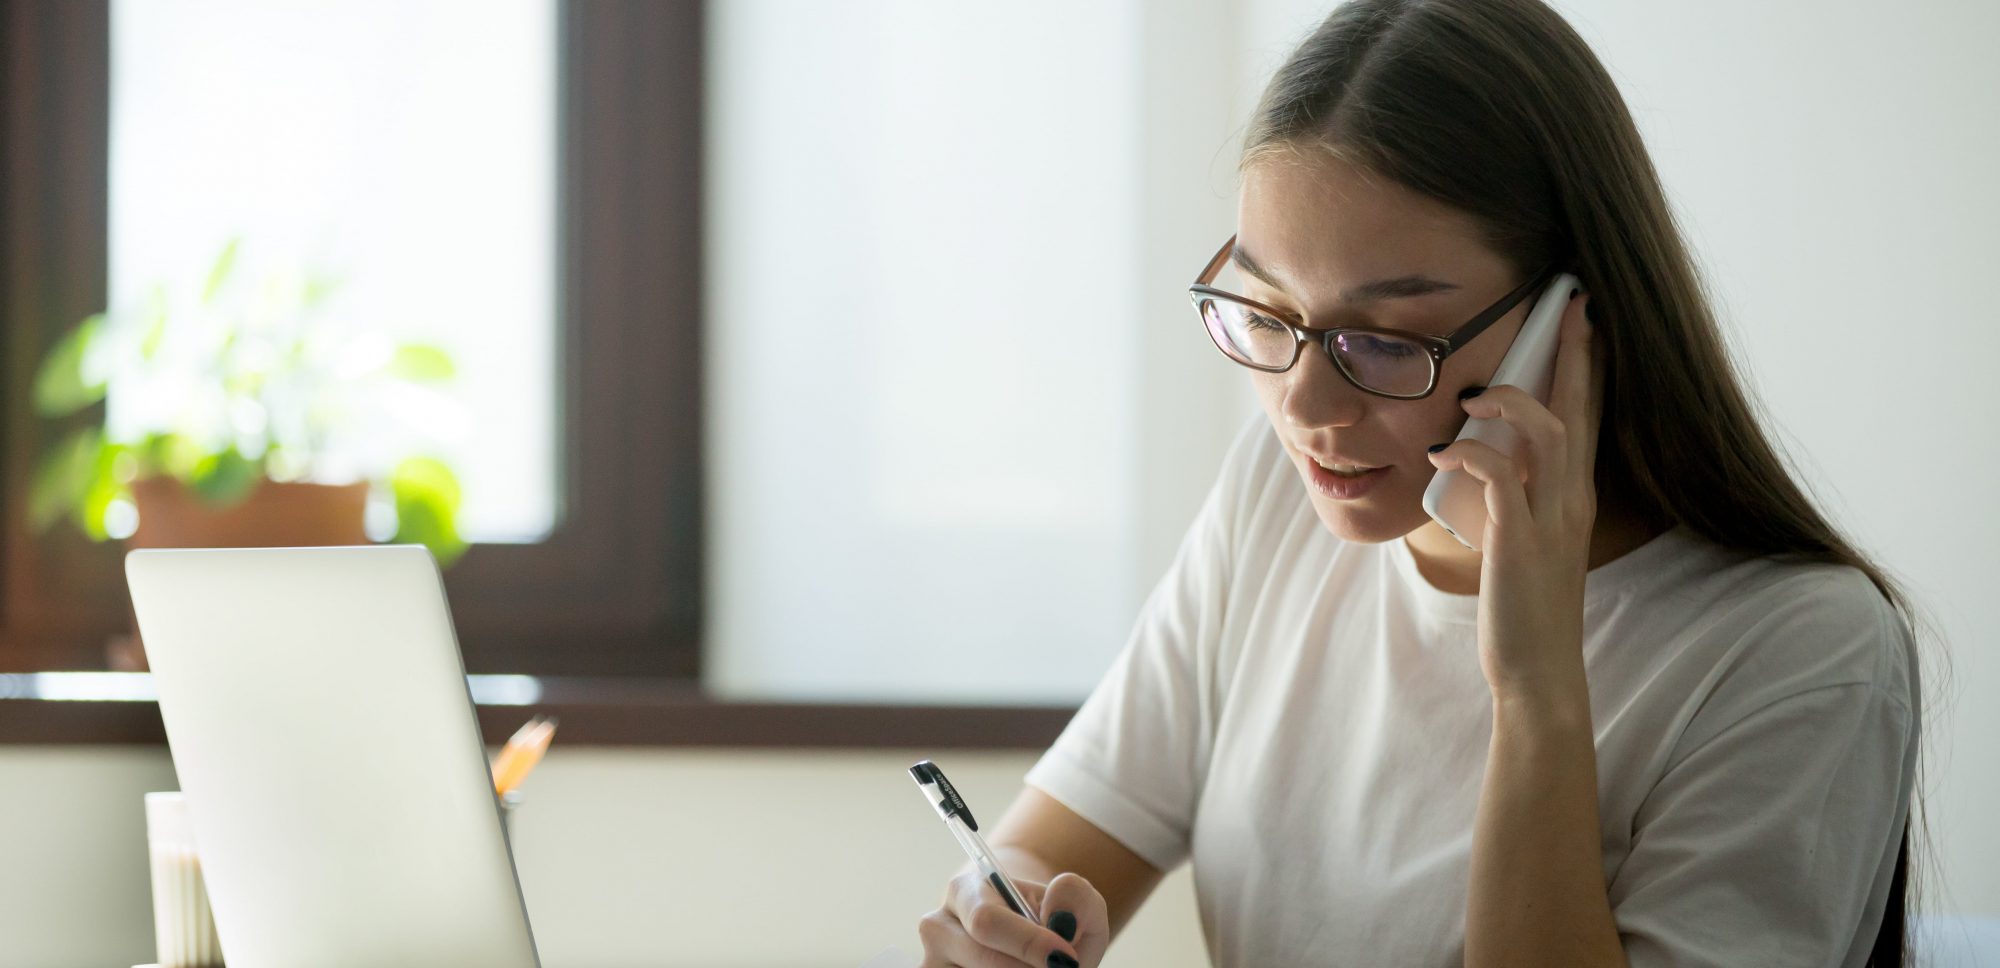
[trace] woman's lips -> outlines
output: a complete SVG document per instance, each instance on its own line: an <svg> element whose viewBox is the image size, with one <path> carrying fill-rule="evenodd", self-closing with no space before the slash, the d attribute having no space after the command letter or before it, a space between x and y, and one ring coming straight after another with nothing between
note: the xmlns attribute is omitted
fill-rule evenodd
<svg viewBox="0 0 2000 968"><path fill-rule="evenodd" d="M1339 475L1322 465L1317 459L1307 456L1309 480L1314 489L1323 495L1336 500L1352 500L1360 498L1373 489L1390 468L1385 466L1372 468L1358 475Z"/></svg>

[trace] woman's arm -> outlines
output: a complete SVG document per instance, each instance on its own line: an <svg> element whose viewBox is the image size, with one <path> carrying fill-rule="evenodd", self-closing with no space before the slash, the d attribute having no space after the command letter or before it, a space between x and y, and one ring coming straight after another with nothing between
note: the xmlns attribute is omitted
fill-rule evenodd
<svg viewBox="0 0 2000 968"><path fill-rule="evenodd" d="M1011 876L1047 883L1060 873L1075 873L1086 880L1105 898L1114 937L1163 879L1164 874L1090 822L1040 790L1029 786L1019 795L998 824L989 842Z"/></svg>
<svg viewBox="0 0 2000 968"><path fill-rule="evenodd" d="M1612 913L1602 867L1594 743L1582 650L1583 595L1596 517L1595 454L1602 413L1602 379L1582 301L1571 292L1547 406L1517 387L1501 385L1462 401L1469 416L1504 420L1517 431L1518 453L1507 455L1475 439L1458 440L1431 458L1440 469L1461 468L1481 482L1489 517L1482 538L1479 616L1480 660L1493 695L1493 730L1476 819L1469 875L1464 963L1469 968L1550 965L1623 968L1627 963Z"/></svg>
<svg viewBox="0 0 2000 968"><path fill-rule="evenodd" d="M1470 867L1464 964L1469 968L1521 965L1624 966L1626 961L1607 896L1599 835L1597 779L1587 693L1579 681L1569 696L1496 696L1487 770L1480 795Z"/></svg>

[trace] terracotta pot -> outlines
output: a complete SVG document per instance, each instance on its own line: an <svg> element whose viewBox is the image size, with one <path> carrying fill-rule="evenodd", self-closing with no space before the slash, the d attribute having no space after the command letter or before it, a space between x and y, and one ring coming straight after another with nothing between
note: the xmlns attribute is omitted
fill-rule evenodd
<svg viewBox="0 0 2000 968"><path fill-rule="evenodd" d="M211 508L173 478L150 478L132 483L132 492L139 519L135 532L125 541L128 548L289 547L367 544L364 522L368 482L344 485L262 482L244 501L226 508ZM107 646L111 669L138 671L147 668L135 618L132 635L115 637Z"/></svg>
<svg viewBox="0 0 2000 968"><path fill-rule="evenodd" d="M136 531L126 541L130 548L222 547L291 547L364 544L367 540L364 526L365 504L369 486L366 482L343 485L262 482L243 502L219 510L210 507L172 478L150 478L131 485L139 519Z"/></svg>

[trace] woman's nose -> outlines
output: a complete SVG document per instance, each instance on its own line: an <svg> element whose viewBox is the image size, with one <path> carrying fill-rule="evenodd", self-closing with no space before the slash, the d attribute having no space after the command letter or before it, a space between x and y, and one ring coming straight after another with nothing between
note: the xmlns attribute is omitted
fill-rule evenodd
<svg viewBox="0 0 2000 968"><path fill-rule="evenodd" d="M1300 358L1292 368L1279 376L1285 381L1282 413L1293 427L1303 429L1350 425L1358 421L1366 406L1366 394L1347 380L1323 348L1310 345L1304 348Z"/></svg>

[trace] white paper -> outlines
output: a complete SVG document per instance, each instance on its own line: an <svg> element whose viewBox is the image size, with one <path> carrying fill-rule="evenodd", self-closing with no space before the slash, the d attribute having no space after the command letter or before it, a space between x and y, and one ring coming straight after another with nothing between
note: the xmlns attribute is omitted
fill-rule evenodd
<svg viewBox="0 0 2000 968"><path fill-rule="evenodd" d="M860 968L918 968L920 963L918 959L895 946L891 946L864 963Z"/></svg>

